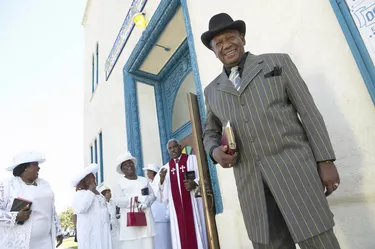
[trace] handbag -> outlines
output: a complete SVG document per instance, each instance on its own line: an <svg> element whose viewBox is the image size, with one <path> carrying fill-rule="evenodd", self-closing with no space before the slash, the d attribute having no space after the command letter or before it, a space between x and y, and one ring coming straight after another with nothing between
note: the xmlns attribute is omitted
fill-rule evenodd
<svg viewBox="0 0 375 249"><path fill-rule="evenodd" d="M135 212L135 206L138 199L138 197L134 197L134 203L133 200L133 196L130 200L130 212L127 213L127 227L148 226L147 225L147 223L145 213L138 208L138 212Z"/></svg>

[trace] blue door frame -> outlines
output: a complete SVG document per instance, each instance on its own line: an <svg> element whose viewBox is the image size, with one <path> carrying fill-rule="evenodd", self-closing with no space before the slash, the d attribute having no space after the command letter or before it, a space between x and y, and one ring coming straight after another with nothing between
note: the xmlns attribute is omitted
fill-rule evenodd
<svg viewBox="0 0 375 249"><path fill-rule="evenodd" d="M372 100L375 105L375 68L370 56L364 43L353 19L349 9L345 1L343 0L330 0L331 5L334 11L353 55L360 72L363 78Z"/></svg>
<svg viewBox="0 0 375 249"><path fill-rule="evenodd" d="M127 61L123 69L125 102L127 140L128 150L137 158L138 162L136 171L138 175L143 175L143 166L142 143L140 137L140 127L136 81L154 86L157 115L159 126L160 145L162 149L162 155L163 163L168 162L169 156L166 147L167 140L174 136L177 140L189 134L191 130L190 121L173 133L171 128L172 112L174 100L180 85L175 83L181 83L188 73L193 72L196 88L202 125L205 119L205 110L203 93L201 85L194 44L186 0L162 0ZM140 70L140 67L166 26L175 14L180 6L183 12L187 38L180 46L158 75L151 74ZM215 201L216 213L221 213L223 209L222 201L216 169L216 167L208 157L210 175Z"/></svg>

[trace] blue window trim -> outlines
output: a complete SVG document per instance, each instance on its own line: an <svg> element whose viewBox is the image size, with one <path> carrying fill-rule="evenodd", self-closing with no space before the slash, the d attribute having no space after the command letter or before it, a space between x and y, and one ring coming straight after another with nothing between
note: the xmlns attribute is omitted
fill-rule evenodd
<svg viewBox="0 0 375 249"><path fill-rule="evenodd" d="M102 132L100 132L98 136L99 146L99 166L100 178L100 182L101 184L104 180L104 167L103 160L104 162L103 157L103 141Z"/></svg>
<svg viewBox="0 0 375 249"><path fill-rule="evenodd" d="M366 85L373 103L375 104L375 68L370 56L364 43L353 19L350 13L350 11L345 1L343 0L330 0L331 5L336 15L338 21L341 27L355 60L357 65Z"/></svg>
<svg viewBox="0 0 375 249"><path fill-rule="evenodd" d="M123 69L124 81L124 85L126 124L128 150L137 158L138 162L136 171L140 176L144 173L142 169L143 165L142 146L140 135L140 126L138 110L137 88L136 81L148 84L154 85L155 89L155 98L157 105L157 113L159 125L159 131L163 162L167 161L169 157L165 147L167 140L172 137L167 128L165 121L167 118L163 109L167 100L163 98L163 85L158 83L168 77L168 72L173 72L172 68L176 65L184 51L184 46L186 46L190 60L190 71L185 73L193 72L196 86L200 113L202 122L202 126L205 119L205 110L203 93L199 73L190 21L187 4L187 0L162 0L152 17L133 51ZM187 37L186 41L169 61L159 75L154 75L140 71L139 68L164 29L176 12L179 6L182 6ZM208 156L207 158L214 195L216 212L217 213L223 212L223 206L218 179L216 167Z"/></svg>
<svg viewBox="0 0 375 249"><path fill-rule="evenodd" d="M97 43L96 46L96 84L100 83L99 82L99 43Z"/></svg>
<svg viewBox="0 0 375 249"><path fill-rule="evenodd" d="M92 92L93 93L95 89L95 62L94 53L92 56L92 90L91 88Z"/></svg>
<svg viewBox="0 0 375 249"><path fill-rule="evenodd" d="M93 151L93 145L90 145L90 163L93 163L94 158Z"/></svg>
<svg viewBox="0 0 375 249"><path fill-rule="evenodd" d="M97 140L95 137L94 144L94 153L95 151L94 158L94 163L98 163L98 147ZM95 174L97 185L98 183L98 173L96 173L96 176Z"/></svg>

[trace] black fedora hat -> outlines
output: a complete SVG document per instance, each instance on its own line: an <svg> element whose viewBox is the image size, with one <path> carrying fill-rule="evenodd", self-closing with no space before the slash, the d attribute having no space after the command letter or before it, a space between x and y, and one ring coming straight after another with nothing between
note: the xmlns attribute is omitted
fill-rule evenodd
<svg viewBox="0 0 375 249"><path fill-rule="evenodd" d="M246 32L246 26L245 22L241 20L237 20L235 21L226 13L222 13L215 15L210 19L209 24L209 30L202 34L201 38L202 42L207 48L211 49L210 43L213 37L217 34L225 30L238 30L241 34L245 34Z"/></svg>

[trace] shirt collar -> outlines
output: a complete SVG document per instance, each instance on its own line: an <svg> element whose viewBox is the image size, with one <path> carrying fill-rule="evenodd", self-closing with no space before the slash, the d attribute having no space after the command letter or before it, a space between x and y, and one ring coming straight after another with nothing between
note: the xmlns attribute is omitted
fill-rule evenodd
<svg viewBox="0 0 375 249"><path fill-rule="evenodd" d="M182 154L181 154L178 159L172 159L176 162L174 163L177 163L177 160L180 161Z"/></svg>
<svg viewBox="0 0 375 249"><path fill-rule="evenodd" d="M238 70L240 74L240 76L242 75L242 71L244 68L247 56L248 56L249 52L246 52L241 59L238 65ZM229 77L229 76L231 72L231 67L225 67L224 65L224 69L228 77Z"/></svg>

